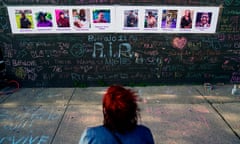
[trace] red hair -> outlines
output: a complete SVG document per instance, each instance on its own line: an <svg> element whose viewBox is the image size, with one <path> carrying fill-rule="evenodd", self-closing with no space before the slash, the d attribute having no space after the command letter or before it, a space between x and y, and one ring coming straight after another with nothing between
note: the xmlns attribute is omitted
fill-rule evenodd
<svg viewBox="0 0 240 144"><path fill-rule="evenodd" d="M111 130L112 131L116 131L122 133L133 129L136 127L140 113L140 109L138 108L137 101L137 96L135 92L130 89L125 89L124 87L117 85L113 85L109 87L104 95L103 100L103 108L104 122L104 126Z"/></svg>

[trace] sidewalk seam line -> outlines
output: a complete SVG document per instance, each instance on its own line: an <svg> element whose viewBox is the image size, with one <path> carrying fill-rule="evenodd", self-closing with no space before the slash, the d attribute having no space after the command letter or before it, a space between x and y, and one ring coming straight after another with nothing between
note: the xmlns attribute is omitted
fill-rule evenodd
<svg viewBox="0 0 240 144"><path fill-rule="evenodd" d="M231 130L238 139L240 140L240 136L238 134L227 121L222 114L218 111L216 107L213 106L214 103L213 103L207 99L205 95L204 95L197 89L195 89L204 99L212 108L220 117L224 122Z"/></svg>
<svg viewBox="0 0 240 144"><path fill-rule="evenodd" d="M58 131L59 131L60 126L62 122L67 110L71 100L76 90L76 89L75 87L69 99L68 100L67 105L66 103L66 107L61 118L62 119L60 119L54 134L52 139L50 143L51 144L53 143Z"/></svg>

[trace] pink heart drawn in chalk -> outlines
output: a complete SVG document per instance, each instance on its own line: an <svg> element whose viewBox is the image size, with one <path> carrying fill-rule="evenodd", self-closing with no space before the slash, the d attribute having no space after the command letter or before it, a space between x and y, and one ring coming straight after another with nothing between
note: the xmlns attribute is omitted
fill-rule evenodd
<svg viewBox="0 0 240 144"><path fill-rule="evenodd" d="M187 43L187 39L184 37L175 37L172 42L172 45L173 47L181 50L185 47Z"/></svg>

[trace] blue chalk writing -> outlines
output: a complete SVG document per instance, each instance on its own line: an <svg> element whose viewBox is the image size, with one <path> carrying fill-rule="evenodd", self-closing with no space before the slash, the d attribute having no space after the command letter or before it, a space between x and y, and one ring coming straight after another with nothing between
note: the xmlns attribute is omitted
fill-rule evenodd
<svg viewBox="0 0 240 144"><path fill-rule="evenodd" d="M35 136L35 137L31 135L29 136L23 136L19 137L13 136L4 137L0 138L0 144L8 143L13 144L44 144L48 142L49 138L49 136L43 135L39 136Z"/></svg>

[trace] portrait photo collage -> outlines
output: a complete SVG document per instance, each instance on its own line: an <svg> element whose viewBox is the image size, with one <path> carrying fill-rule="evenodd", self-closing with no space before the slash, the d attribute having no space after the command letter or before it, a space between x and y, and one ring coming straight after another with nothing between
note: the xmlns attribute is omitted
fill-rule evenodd
<svg viewBox="0 0 240 144"><path fill-rule="evenodd" d="M219 7L191 7L151 6L40 6L9 6L8 9L9 17L13 34L42 33L215 33L217 24L218 23Z"/></svg>

